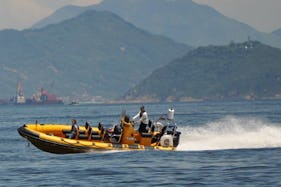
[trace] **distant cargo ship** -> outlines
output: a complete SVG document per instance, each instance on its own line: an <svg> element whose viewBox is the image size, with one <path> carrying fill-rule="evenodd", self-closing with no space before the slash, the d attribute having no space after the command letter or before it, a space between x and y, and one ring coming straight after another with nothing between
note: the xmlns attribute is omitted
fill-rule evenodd
<svg viewBox="0 0 281 187"><path fill-rule="evenodd" d="M17 88L17 94L15 97L11 98L10 103L13 104L19 104L17 105L26 104L47 104L64 104L63 101L63 100L57 98L57 96L53 94L48 93L45 89L41 88L39 92L35 93L32 98L25 99L23 92L22 85L20 81L18 81Z"/></svg>
<svg viewBox="0 0 281 187"><path fill-rule="evenodd" d="M7 99L0 99L0 105L6 105L10 104L9 100Z"/></svg>
<svg viewBox="0 0 281 187"><path fill-rule="evenodd" d="M35 93L32 98L33 99L26 99L26 104L63 104L63 102L60 98L59 100L56 95L48 93L45 89L41 88L39 92Z"/></svg>

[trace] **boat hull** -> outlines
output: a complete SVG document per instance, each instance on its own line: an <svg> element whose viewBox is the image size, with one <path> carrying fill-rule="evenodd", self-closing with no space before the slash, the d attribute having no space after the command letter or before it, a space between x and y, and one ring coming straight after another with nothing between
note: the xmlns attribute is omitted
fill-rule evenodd
<svg viewBox="0 0 281 187"><path fill-rule="evenodd" d="M19 128L18 129L19 134L30 142L39 149L46 152L58 154L84 153L96 151L117 150L164 150L168 151L175 150L175 147L170 146L164 147L166 146L157 146L159 145L151 146L146 146L138 144L129 145L127 144L114 143L110 143L99 141L78 140L66 138L64 137L58 136L56 132L55 133L41 132L36 130L41 128L45 126L42 124L38 124L38 127L34 128L35 124L30 126L34 127L29 129L29 125L25 125ZM58 130L61 131L61 129Z"/></svg>
<svg viewBox="0 0 281 187"><path fill-rule="evenodd" d="M89 148L85 147L86 148L80 147L79 147L69 144L65 144L54 141L51 141L46 139L40 138L39 134L32 132L23 127L19 127L18 130L19 134L25 138L36 147L41 150L46 152L59 154L78 153L82 153L89 152Z"/></svg>

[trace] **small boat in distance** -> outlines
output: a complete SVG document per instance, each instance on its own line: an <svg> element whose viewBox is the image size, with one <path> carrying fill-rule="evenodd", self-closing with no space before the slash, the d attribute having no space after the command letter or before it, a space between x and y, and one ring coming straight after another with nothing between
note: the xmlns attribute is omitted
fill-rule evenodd
<svg viewBox="0 0 281 187"><path fill-rule="evenodd" d="M95 151L116 150L175 150L179 143L180 136L181 132L177 131L177 127L173 119L169 119L169 117L174 115L168 115L168 118L162 118L158 121L154 123L152 121L149 125L149 130L145 133L140 133L134 129L134 125L126 114L121 116L120 124L115 125L111 128L105 128L100 122L97 127L88 127L88 124L84 126L79 126L79 132L73 139L68 137L72 126L69 124L26 124L17 129L19 134L25 138L38 148L44 151L57 154L80 153Z"/></svg>
<svg viewBox="0 0 281 187"><path fill-rule="evenodd" d="M79 102L77 101L73 101L68 104L70 105L79 105Z"/></svg>

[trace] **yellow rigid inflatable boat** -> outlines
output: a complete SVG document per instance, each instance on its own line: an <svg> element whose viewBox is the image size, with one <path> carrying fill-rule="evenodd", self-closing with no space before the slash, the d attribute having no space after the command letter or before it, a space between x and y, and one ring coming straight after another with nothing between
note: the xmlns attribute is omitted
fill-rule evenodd
<svg viewBox="0 0 281 187"><path fill-rule="evenodd" d="M19 134L28 140L38 148L44 151L57 154L80 153L102 150L175 150L179 143L180 133L176 129L176 125L169 123L159 129L159 121L156 128L156 123L151 125L149 132L145 133L140 133L134 129L134 125L123 117L119 125L116 125L112 128L106 129L100 124L96 127L91 127L87 129L83 126L79 126L79 132L74 139L67 138L71 130L71 125L59 124L26 124L19 128L18 129Z"/></svg>

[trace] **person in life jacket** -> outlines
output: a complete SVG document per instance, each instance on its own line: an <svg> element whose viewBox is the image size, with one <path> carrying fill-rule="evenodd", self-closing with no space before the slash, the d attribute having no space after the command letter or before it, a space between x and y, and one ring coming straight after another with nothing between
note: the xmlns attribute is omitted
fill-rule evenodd
<svg viewBox="0 0 281 187"><path fill-rule="evenodd" d="M70 140L71 139L78 137L79 133L79 127L77 123L76 119L72 119L71 121L72 123L71 132L69 136Z"/></svg>
<svg viewBox="0 0 281 187"><path fill-rule="evenodd" d="M138 131L141 133L145 132L146 133L149 131L146 129L148 124L148 115L146 111L145 110L144 106L141 106L140 109L139 113L133 117L133 123L138 117L139 119L140 125Z"/></svg>

